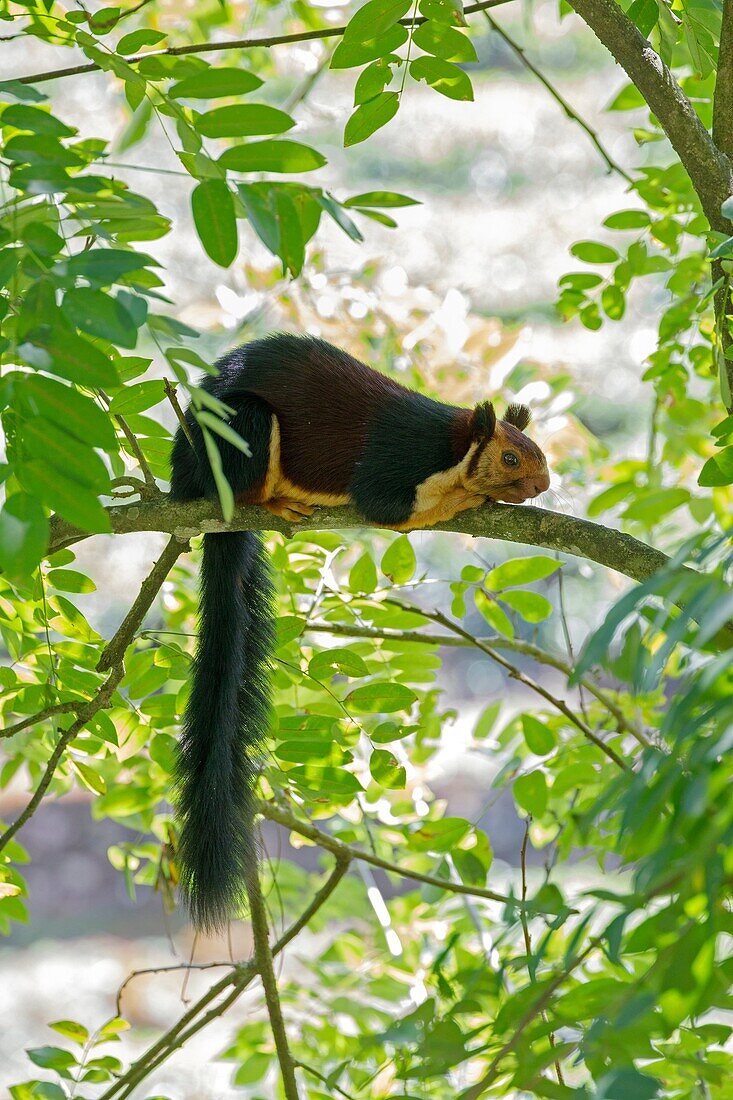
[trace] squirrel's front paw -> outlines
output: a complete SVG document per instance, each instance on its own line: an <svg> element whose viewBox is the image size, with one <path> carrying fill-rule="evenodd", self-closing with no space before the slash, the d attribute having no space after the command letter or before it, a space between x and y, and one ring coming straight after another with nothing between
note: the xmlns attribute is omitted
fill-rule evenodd
<svg viewBox="0 0 733 1100"><path fill-rule="evenodd" d="M295 523L300 523L304 518L313 514L314 508L303 502L287 498L275 498L265 502L263 506L273 514L290 522Z"/></svg>

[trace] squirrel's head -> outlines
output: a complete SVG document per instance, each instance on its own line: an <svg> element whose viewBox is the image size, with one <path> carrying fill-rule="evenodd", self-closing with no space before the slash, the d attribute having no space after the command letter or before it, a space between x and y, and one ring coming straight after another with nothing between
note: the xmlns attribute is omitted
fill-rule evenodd
<svg viewBox="0 0 733 1100"><path fill-rule="evenodd" d="M546 459L541 449L523 432L532 417L529 408L523 405L509 405L502 420L497 420L492 402L479 403L472 412L469 420L470 444L463 461L463 483L470 491L484 495L496 501L522 503L548 490L550 482Z"/></svg>

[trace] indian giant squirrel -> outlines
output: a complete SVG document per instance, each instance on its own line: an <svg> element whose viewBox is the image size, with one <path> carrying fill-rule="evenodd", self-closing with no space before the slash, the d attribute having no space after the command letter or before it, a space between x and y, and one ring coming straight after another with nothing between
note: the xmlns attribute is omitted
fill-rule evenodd
<svg viewBox="0 0 733 1100"><path fill-rule="evenodd" d="M276 334L232 351L217 364L219 373L206 377L201 387L234 410L228 425L248 444L250 457L224 439L217 441L223 470L238 504L258 504L293 522L311 514L315 505L354 505L367 524L403 530L427 527L490 501L524 502L549 488L545 455L523 432L531 416L525 405L511 405L499 421L489 400L469 410L444 404L410 390L319 338ZM181 885L195 926L209 931L219 929L240 907L247 875L256 867L253 796L260 748L268 730L270 703L270 663L274 647L273 589L261 533L246 531L204 535L201 575L199 635L178 757L175 800L181 828L178 856ZM201 429L189 407L186 433L180 427L173 445L171 495L179 501L217 496Z"/></svg>

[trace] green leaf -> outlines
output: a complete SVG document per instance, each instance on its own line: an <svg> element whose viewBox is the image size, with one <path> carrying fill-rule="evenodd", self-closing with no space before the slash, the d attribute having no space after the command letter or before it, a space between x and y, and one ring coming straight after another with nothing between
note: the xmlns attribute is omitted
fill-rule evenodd
<svg viewBox="0 0 733 1100"><path fill-rule="evenodd" d="M20 130L27 130L41 135L45 134L55 137L68 137L78 133L75 129L66 125L45 109L25 104L14 104L5 108L0 117L0 126L12 126Z"/></svg>
<svg viewBox="0 0 733 1100"><path fill-rule="evenodd" d="M647 37L660 19L660 12L657 0L634 0L627 12L628 17L638 28L643 35Z"/></svg>
<svg viewBox="0 0 733 1100"><path fill-rule="evenodd" d="M229 67L216 68L212 67L184 78L173 85L167 93L174 98L199 99L212 99L245 94L261 86L263 82L258 76L244 69Z"/></svg>
<svg viewBox="0 0 733 1100"><path fill-rule="evenodd" d="M474 62L478 60L475 48L469 38L463 33L441 22L430 20L416 28L413 34L413 43L427 53L447 61L462 62Z"/></svg>
<svg viewBox="0 0 733 1100"><path fill-rule="evenodd" d="M343 42L354 43L360 43L365 40L371 40L383 34L407 14L410 8L412 0L368 0L352 17L346 27L343 37Z"/></svg>
<svg viewBox="0 0 733 1100"><path fill-rule="evenodd" d="M496 601L492 599L481 589L476 589L474 593L474 601L477 609L495 630L506 637L514 638L514 628L506 614Z"/></svg>
<svg viewBox="0 0 733 1100"><path fill-rule="evenodd" d="M406 770L389 750L375 749L371 754L369 762L371 777L380 785L389 789L404 789L406 782Z"/></svg>
<svg viewBox="0 0 733 1100"><path fill-rule="evenodd" d="M31 85L24 84L17 80L8 80L0 82L0 102L14 101L15 100L33 102L39 102L47 100L48 97Z"/></svg>
<svg viewBox="0 0 733 1100"><path fill-rule="evenodd" d="M609 246L599 242L589 241L576 242L571 248L570 251L572 255L584 262L592 264L600 264L613 263L619 260L619 255L617 251Z"/></svg>
<svg viewBox="0 0 733 1100"><path fill-rule="evenodd" d="M471 82L467 74L453 63L435 57L421 56L410 63L410 72L413 78L418 81L423 80L436 91L449 98L461 101L473 101L474 97Z"/></svg>
<svg viewBox="0 0 733 1100"><path fill-rule="evenodd" d="M552 751L556 743L555 736L546 724L532 716L524 714L521 719L525 741L531 752L537 755L545 755Z"/></svg>
<svg viewBox="0 0 733 1100"><path fill-rule="evenodd" d="M490 571L486 579L486 586L497 592L507 587L527 584L545 578L558 570L563 563L547 556L537 555L528 557L509 559Z"/></svg>
<svg viewBox="0 0 733 1100"><path fill-rule="evenodd" d="M44 510L39 502L31 496L22 492L17 492L7 497L0 511L0 571L15 579L27 577L37 566L46 548L48 537L48 521Z"/></svg>
<svg viewBox="0 0 733 1100"><path fill-rule="evenodd" d="M389 208L403 207L413 205L420 205L421 201L399 193L384 191L376 191L355 195L344 201L342 205L346 207Z"/></svg>
<svg viewBox="0 0 733 1100"><path fill-rule="evenodd" d="M210 138L237 137L279 134L292 128L295 124L294 119L283 111L265 104L237 104L217 108L196 117L194 125L198 133Z"/></svg>
<svg viewBox="0 0 733 1100"><path fill-rule="evenodd" d="M610 111L623 111L648 107L643 97L634 84L628 84L616 95L607 108Z"/></svg>
<svg viewBox="0 0 733 1100"><path fill-rule="evenodd" d="M383 555L381 563L381 569L384 574L397 585L404 584L412 578L416 567L416 559L414 550L407 535L401 535L392 542Z"/></svg>
<svg viewBox="0 0 733 1100"><path fill-rule="evenodd" d="M626 305L626 300L623 291L613 283L603 288L601 295L601 303L605 313L612 320L619 320L624 316Z"/></svg>
<svg viewBox="0 0 733 1100"><path fill-rule="evenodd" d="M209 463L216 487L224 519L228 522L232 517L234 510L234 498L233 493L224 473L219 450L215 441L206 427L202 425L202 433Z"/></svg>
<svg viewBox="0 0 733 1100"><path fill-rule="evenodd" d="M221 267L229 267L236 257L238 246L237 228L233 196L226 182L222 180L208 179L201 182L194 188L191 199L194 222L199 237L208 256Z"/></svg>
<svg viewBox="0 0 733 1100"><path fill-rule="evenodd" d="M420 727L416 726L409 726L398 724L393 721L386 721L378 723L370 733L370 737L373 743L380 744L387 744L397 740L402 740L418 732Z"/></svg>
<svg viewBox="0 0 733 1100"><path fill-rule="evenodd" d="M129 1022L119 1017L113 1017L102 1026L97 1033L97 1043L106 1042L110 1040L118 1038L120 1033L129 1030L131 1026Z"/></svg>
<svg viewBox="0 0 733 1100"><path fill-rule="evenodd" d="M96 591L96 586L92 579L77 571L63 568L50 569L45 578L51 586L61 591L81 593L88 593Z"/></svg>
<svg viewBox="0 0 733 1100"><path fill-rule="evenodd" d="M403 684L384 682L374 682L354 689L347 696L345 702L351 707L362 713L390 713L407 710L411 708L417 697L414 691Z"/></svg>
<svg viewBox="0 0 733 1100"><path fill-rule="evenodd" d="M729 446L722 449L705 463L698 478L698 484L703 487L716 487L728 485L733 483L733 446Z"/></svg>
<svg viewBox="0 0 733 1100"><path fill-rule="evenodd" d="M543 621L551 615L553 609L551 603L543 596L537 593L523 590L504 592L501 597L502 601L507 604L524 618L527 622L536 623Z"/></svg>
<svg viewBox="0 0 733 1100"><path fill-rule="evenodd" d="M608 228L614 230L622 230L643 229L648 227L651 219L649 215L646 211L638 209L629 210L616 212L605 219L602 224Z"/></svg>
<svg viewBox="0 0 733 1100"><path fill-rule="evenodd" d="M37 369L52 373L89 388L103 387L114 388L120 384L117 372L108 356L88 340L72 332L53 327L50 331L44 329L31 334L31 342L21 345L19 352L26 362Z"/></svg>
<svg viewBox="0 0 733 1100"><path fill-rule="evenodd" d="M281 258L284 272L289 271L293 277L297 276L302 269L305 258L305 244L299 214L291 195L280 189L276 196L276 207L279 232L279 239L277 253Z"/></svg>
<svg viewBox="0 0 733 1100"><path fill-rule="evenodd" d="M77 1064L77 1060L71 1052L64 1049L52 1046L45 1046L37 1048L28 1049L27 1053L30 1060L39 1067L58 1071L64 1071Z"/></svg>
<svg viewBox="0 0 733 1100"><path fill-rule="evenodd" d="M107 286L117 281L123 276L140 271L149 266L158 266L153 259L145 254L132 251L112 248L98 248L84 251L64 260L60 260L57 266L59 275L80 276L86 278L94 285Z"/></svg>
<svg viewBox="0 0 733 1100"><path fill-rule="evenodd" d="M116 49L118 53L126 56L138 53L143 46L155 45L165 39L167 35L163 32L147 28L141 28L141 29L131 32L123 36L118 43Z"/></svg>
<svg viewBox="0 0 733 1100"><path fill-rule="evenodd" d="M323 193L318 196L318 202L322 207L350 239L359 242L363 241L363 236L358 228L351 218L347 215L343 208L343 204L336 202L330 195Z"/></svg>
<svg viewBox="0 0 733 1100"><path fill-rule="evenodd" d="M472 827L470 822L458 817L446 817L440 820L427 822L409 836L408 844L411 849L419 851L442 852L450 852L466 837Z"/></svg>
<svg viewBox="0 0 733 1100"><path fill-rule="evenodd" d="M125 416L146 410L158 404L165 399L165 387L162 379L152 379L126 386L115 395L110 403L110 414Z"/></svg>
<svg viewBox="0 0 733 1100"><path fill-rule="evenodd" d="M622 512L622 517L627 520L636 520L648 523L657 523L690 500L690 494L688 490L681 488L670 488L657 490L641 494Z"/></svg>
<svg viewBox="0 0 733 1100"><path fill-rule="evenodd" d="M23 431L23 450L33 458L54 466L66 476L74 479L82 486L88 486L99 493L111 491L111 485L108 471L100 457L91 449L66 432L56 424L39 417L25 424Z"/></svg>
<svg viewBox="0 0 733 1100"><path fill-rule="evenodd" d="M466 22L462 0L420 0L419 5L420 14L425 18L452 26L465 26Z"/></svg>
<svg viewBox="0 0 733 1100"><path fill-rule="evenodd" d="M71 523L89 532L102 533L111 531L110 521L104 509L91 489L68 477L57 468L38 461L24 463L18 477L24 488L51 509L58 512Z"/></svg>
<svg viewBox="0 0 733 1100"><path fill-rule="evenodd" d="M101 290L85 287L81 287L65 291L62 308L67 319L78 328L87 334L105 339L118 346L133 349L137 342L137 326L131 314L118 300Z"/></svg>
<svg viewBox="0 0 733 1100"><path fill-rule="evenodd" d="M660 1095L662 1085L659 1080L648 1075L640 1073L634 1067L611 1070L598 1080L594 1094L594 1100L644 1100L652 1100Z"/></svg>
<svg viewBox="0 0 733 1100"><path fill-rule="evenodd" d="M225 420L204 410L197 413L196 418L199 423L210 429L224 439L247 457L252 458L252 451L247 441L242 438Z"/></svg>
<svg viewBox="0 0 733 1100"><path fill-rule="evenodd" d="M386 33L356 42L341 41L332 55L330 65L332 69L359 67L376 60L389 57L407 41L409 31L403 26L398 24L391 27Z"/></svg>
<svg viewBox="0 0 733 1100"><path fill-rule="evenodd" d="M10 1087L9 1093L13 1100L67 1100L67 1094L59 1085L44 1081L32 1081Z"/></svg>
<svg viewBox="0 0 733 1100"><path fill-rule="evenodd" d="M548 797L546 780L543 772L537 770L521 776L515 781L513 791L515 800L519 808L536 817L541 817L546 810Z"/></svg>
<svg viewBox="0 0 733 1100"><path fill-rule="evenodd" d="M318 151L304 144L288 140L252 142L235 146L225 151L219 158L217 163L229 170L237 172L257 172L302 173L316 170L327 163L326 158Z"/></svg>
<svg viewBox="0 0 733 1100"><path fill-rule="evenodd" d="M361 656L347 648L334 648L317 653L309 662L309 674L316 679L325 679L336 673L351 677L360 677L368 675L368 668Z"/></svg>
<svg viewBox="0 0 733 1100"><path fill-rule="evenodd" d="M249 185L237 184L237 190L246 210L247 218L260 239L273 255L277 255L278 251L280 234L274 197L274 191L267 188L263 189L261 185Z"/></svg>
<svg viewBox="0 0 733 1100"><path fill-rule="evenodd" d="M378 582L376 567L368 551L361 556L350 570L349 579L349 587L353 592L361 594L369 594L376 589Z"/></svg>
<svg viewBox="0 0 733 1100"><path fill-rule="evenodd" d="M487 737L493 728L501 710L501 701L497 701L490 704L482 711L477 720L474 729L473 734L476 739L481 740Z"/></svg>
<svg viewBox="0 0 733 1100"><path fill-rule="evenodd" d="M354 775L343 768L333 767L320 767L312 763L295 767L288 772L288 779L297 783L303 789L320 799L329 799L335 802L348 802L357 794L363 791L362 785Z"/></svg>
<svg viewBox="0 0 733 1100"><path fill-rule="evenodd" d="M102 795L106 793L107 788L104 778L84 763L72 757L70 761L73 768L79 777L85 787L86 787L94 793Z"/></svg>
<svg viewBox="0 0 733 1100"><path fill-rule="evenodd" d="M399 95L395 92L383 92L371 100L359 106L347 121L344 134L344 145L348 147L364 141L376 131L388 123L396 115L399 105Z"/></svg>
<svg viewBox="0 0 733 1100"><path fill-rule="evenodd" d="M356 83L354 93L354 107L369 100L380 94L391 81L393 75L390 63L392 56L396 59L396 55L391 55L387 58L381 58L365 68L359 76Z"/></svg>

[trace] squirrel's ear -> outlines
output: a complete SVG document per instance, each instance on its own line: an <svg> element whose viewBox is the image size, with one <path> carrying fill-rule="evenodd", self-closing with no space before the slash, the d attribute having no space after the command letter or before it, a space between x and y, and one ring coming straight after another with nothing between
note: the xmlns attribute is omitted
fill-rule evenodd
<svg viewBox="0 0 733 1100"><path fill-rule="evenodd" d="M521 430L525 430L531 419L531 411L526 405L518 404L511 404L507 409L504 415L503 420Z"/></svg>
<svg viewBox="0 0 733 1100"><path fill-rule="evenodd" d="M496 416L493 405L490 401L486 401L477 404L472 413L470 424L472 438L488 440L492 438L496 425Z"/></svg>

